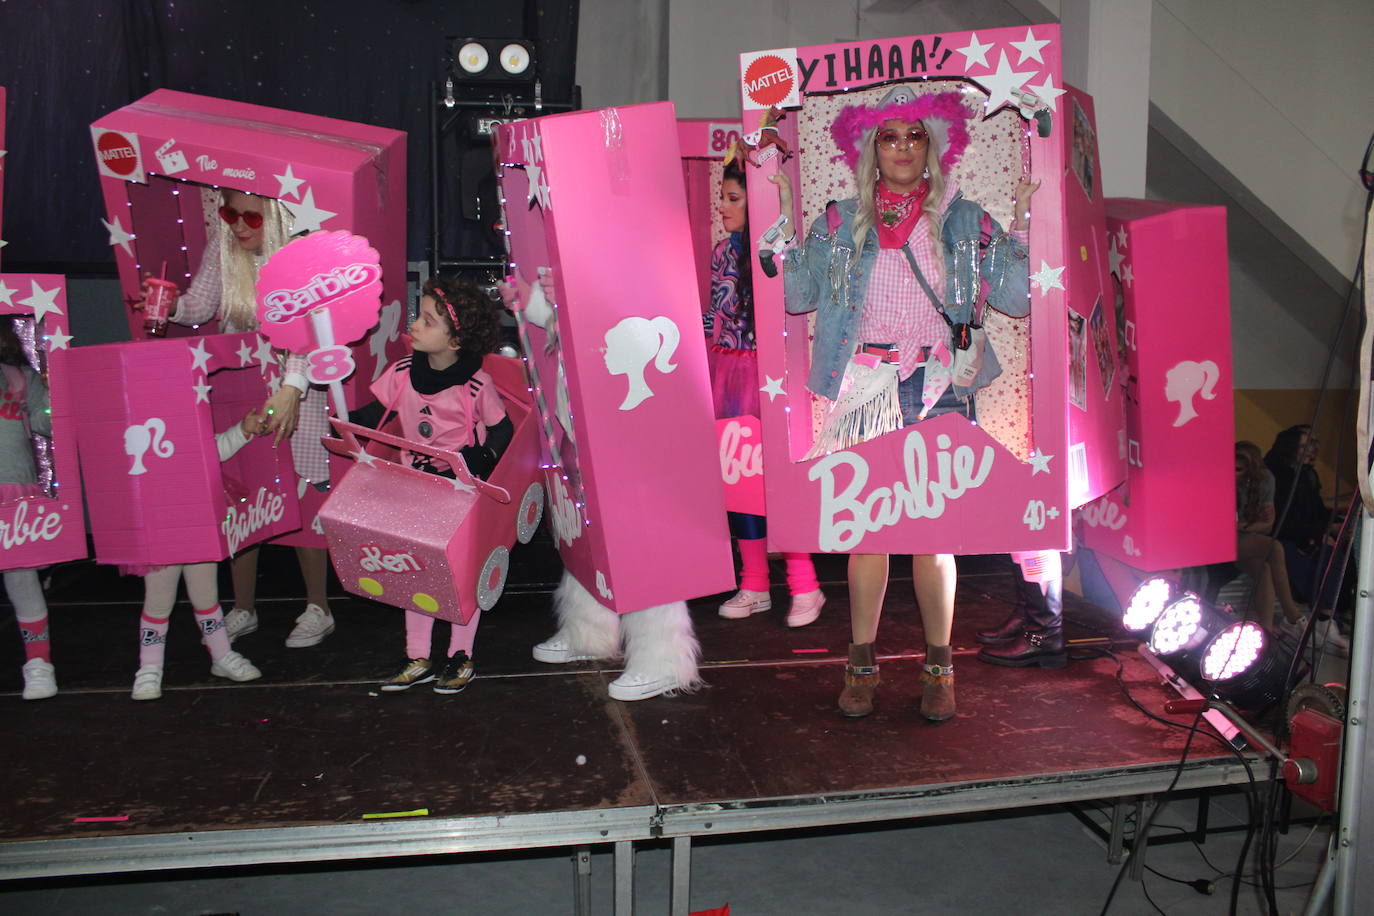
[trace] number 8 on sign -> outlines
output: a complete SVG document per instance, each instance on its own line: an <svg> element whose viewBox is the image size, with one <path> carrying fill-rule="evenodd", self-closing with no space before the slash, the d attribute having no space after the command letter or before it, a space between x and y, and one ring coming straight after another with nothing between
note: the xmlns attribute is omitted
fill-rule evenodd
<svg viewBox="0 0 1374 916"><path fill-rule="evenodd" d="M350 349L341 345L318 348L310 352L307 358L307 377L312 384L325 385L341 381L348 377L356 368Z"/></svg>

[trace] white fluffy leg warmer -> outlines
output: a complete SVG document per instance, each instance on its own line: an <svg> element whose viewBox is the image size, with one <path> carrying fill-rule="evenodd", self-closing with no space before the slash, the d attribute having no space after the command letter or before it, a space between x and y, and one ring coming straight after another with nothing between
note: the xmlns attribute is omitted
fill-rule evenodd
<svg viewBox="0 0 1374 916"><path fill-rule="evenodd" d="M560 583L554 594L554 609L559 626L558 635L564 638L572 652L597 658L619 657L621 639L619 615L599 603L592 594L565 570Z"/></svg>
<svg viewBox="0 0 1374 916"><path fill-rule="evenodd" d="M654 679L670 676L678 683L677 691L691 691L702 685L698 669L700 650L686 603L679 601L624 614L622 624L626 645L626 675L641 675Z"/></svg>

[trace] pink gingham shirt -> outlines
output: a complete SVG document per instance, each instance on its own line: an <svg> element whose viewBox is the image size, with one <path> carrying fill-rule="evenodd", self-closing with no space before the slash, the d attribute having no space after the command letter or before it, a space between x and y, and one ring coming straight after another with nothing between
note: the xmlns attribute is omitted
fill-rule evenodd
<svg viewBox="0 0 1374 916"><path fill-rule="evenodd" d="M899 378L907 379L922 362L921 349L949 340L950 329L921 287L901 249L880 249L870 277L858 332L861 343L889 344L899 350ZM943 292L944 265L937 260L931 246L929 219L917 219L908 241L908 246L927 281L939 296ZM942 213L946 210L958 192L958 183L950 181L946 185L939 209ZM1029 234L1013 229L1010 235L1024 240Z"/></svg>

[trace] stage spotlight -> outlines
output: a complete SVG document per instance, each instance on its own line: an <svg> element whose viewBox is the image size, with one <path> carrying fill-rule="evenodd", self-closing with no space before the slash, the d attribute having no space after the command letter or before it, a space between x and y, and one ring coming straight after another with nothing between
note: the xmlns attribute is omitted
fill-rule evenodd
<svg viewBox="0 0 1374 916"><path fill-rule="evenodd" d="M462 83L503 83L513 85L528 84L536 79L535 45L530 41L514 38L449 38L455 77Z"/></svg>
<svg viewBox="0 0 1374 916"><path fill-rule="evenodd" d="M1231 624L1211 638L1203 651L1200 674L1205 686L1219 697L1245 709L1259 709L1278 701L1283 692L1283 681L1291 660L1257 623L1242 621Z"/></svg>
<svg viewBox="0 0 1374 916"><path fill-rule="evenodd" d="M487 69L490 61L490 56L486 47L478 41L468 41L457 51L456 60L460 68L469 75L478 75Z"/></svg>
<svg viewBox="0 0 1374 916"><path fill-rule="evenodd" d="M1142 582L1132 594L1123 613L1123 624L1127 630L1134 632L1143 632L1151 627L1164 609L1182 593L1181 587L1174 581L1161 577L1153 577Z"/></svg>
<svg viewBox="0 0 1374 916"><path fill-rule="evenodd" d="M1200 674L1204 650L1212 638L1234 623L1234 618L1207 605L1195 594L1188 592L1172 602L1160 612L1151 629L1147 644L1150 650L1186 680L1196 682Z"/></svg>

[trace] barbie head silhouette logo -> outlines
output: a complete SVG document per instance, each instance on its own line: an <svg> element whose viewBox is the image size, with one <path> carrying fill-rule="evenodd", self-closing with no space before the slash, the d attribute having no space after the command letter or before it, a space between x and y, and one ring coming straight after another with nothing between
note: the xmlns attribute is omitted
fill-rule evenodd
<svg viewBox="0 0 1374 916"><path fill-rule="evenodd" d="M680 333L675 323L665 316L657 316L651 319L636 317L625 318L605 333L606 348L604 358L606 367L611 375L626 375L629 381L629 389L625 399L619 406L619 410L632 410L654 394L644 379L644 373L651 360L659 371L666 374L675 370L678 366L671 362L680 340Z"/></svg>
<svg viewBox="0 0 1374 916"><path fill-rule="evenodd" d="M174 452L174 443L166 438L166 424L161 418L153 418L140 425L132 425L126 428L124 435L125 453L134 459L129 475L140 475L148 472L143 463L143 456L151 448L155 456L165 458L171 457Z"/></svg>
<svg viewBox="0 0 1374 916"><path fill-rule="evenodd" d="M1220 377L1220 372L1216 363L1210 360L1198 362L1184 360L1166 372L1165 399L1179 403L1180 411L1172 425L1176 428L1199 416L1193 407L1193 397L1199 394L1206 400L1214 399L1216 385Z"/></svg>

